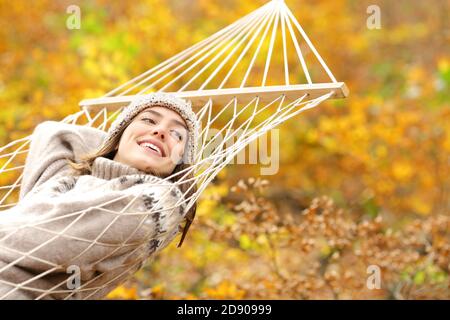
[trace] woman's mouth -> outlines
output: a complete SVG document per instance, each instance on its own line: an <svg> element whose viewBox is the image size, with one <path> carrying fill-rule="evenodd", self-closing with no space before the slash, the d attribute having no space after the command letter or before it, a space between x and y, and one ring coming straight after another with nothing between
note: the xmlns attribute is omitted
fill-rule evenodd
<svg viewBox="0 0 450 320"><path fill-rule="evenodd" d="M149 152L152 154L154 154L160 157L163 157L163 154L161 149L157 146L149 142L140 142L142 143L138 143L140 147L144 148L147 151L145 152Z"/></svg>

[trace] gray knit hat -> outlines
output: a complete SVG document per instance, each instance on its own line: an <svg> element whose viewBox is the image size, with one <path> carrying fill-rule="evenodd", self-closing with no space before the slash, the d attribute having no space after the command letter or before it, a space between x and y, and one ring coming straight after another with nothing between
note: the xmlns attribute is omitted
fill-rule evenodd
<svg viewBox="0 0 450 320"><path fill-rule="evenodd" d="M140 112L149 107L154 106L159 106L168 108L176 112L185 120L188 130L188 137L186 146L182 161L183 163L190 164L194 163L197 150L197 142L199 131L199 125L195 114L192 110L191 103L172 94L166 93L158 92L143 96L133 101L126 107L123 110L113 122L110 127L103 143L105 144L116 136L124 126L126 127Z"/></svg>

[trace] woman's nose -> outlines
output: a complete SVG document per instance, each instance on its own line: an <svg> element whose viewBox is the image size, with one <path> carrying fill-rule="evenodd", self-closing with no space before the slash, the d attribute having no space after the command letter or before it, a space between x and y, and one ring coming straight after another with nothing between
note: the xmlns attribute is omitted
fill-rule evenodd
<svg viewBox="0 0 450 320"><path fill-rule="evenodd" d="M158 136L158 135L162 138L160 139L164 139L164 130L160 128L155 128L153 131L153 135Z"/></svg>

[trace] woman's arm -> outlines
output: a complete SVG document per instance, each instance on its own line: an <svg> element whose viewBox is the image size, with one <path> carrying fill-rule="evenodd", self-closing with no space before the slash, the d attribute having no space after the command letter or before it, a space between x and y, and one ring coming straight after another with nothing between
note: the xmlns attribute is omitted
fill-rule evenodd
<svg viewBox="0 0 450 320"><path fill-rule="evenodd" d="M55 279L61 280L68 276L66 269L70 266L75 266L80 269L82 282L88 288L104 286L103 290L98 291L93 297L100 298L115 287L123 278L135 272L148 257L165 247L178 233L185 214L184 205L180 205L182 194L174 184L149 175L129 175L107 181L87 175L78 177L68 177L51 180L32 191L15 207L3 213L0 217L0 262L13 263L10 268L18 268L16 273L7 269L4 273L0 272L0 297L8 286L2 286L2 280L17 283L23 279L10 278L26 269L30 278L51 270L51 272L32 284L46 290L56 285ZM59 290L67 290L64 280ZM81 295L85 298L95 290L86 292ZM52 295L60 298L66 295Z"/></svg>
<svg viewBox="0 0 450 320"><path fill-rule="evenodd" d="M30 190L67 169L68 166L66 158L73 159L92 151L100 145L105 137L105 133L102 130L86 126L76 125L53 121L45 121L38 125L33 132L29 149L23 172L19 199L22 199Z"/></svg>

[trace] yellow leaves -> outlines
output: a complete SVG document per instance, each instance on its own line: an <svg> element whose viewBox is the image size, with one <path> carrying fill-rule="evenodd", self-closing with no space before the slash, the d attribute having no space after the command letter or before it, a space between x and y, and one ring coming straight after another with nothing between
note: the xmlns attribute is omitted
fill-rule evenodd
<svg viewBox="0 0 450 320"><path fill-rule="evenodd" d="M378 158L382 158L386 157L386 156L388 152L386 146L382 145L378 145L375 149L375 154Z"/></svg>
<svg viewBox="0 0 450 320"><path fill-rule="evenodd" d="M217 204L218 203L214 200L206 199L199 202L197 209L197 214L199 217L203 216L207 216L211 214L211 213L215 208Z"/></svg>
<svg viewBox="0 0 450 320"><path fill-rule="evenodd" d="M426 77L426 73L422 68L418 66L413 66L407 75L408 80L411 82L419 82L423 81Z"/></svg>
<svg viewBox="0 0 450 320"><path fill-rule="evenodd" d="M39 60L43 58L44 56L44 54L42 50L40 49L42 48L35 47L37 48L33 48L31 52L31 55L34 60Z"/></svg>
<svg viewBox="0 0 450 320"><path fill-rule="evenodd" d="M446 73L450 71L450 61L449 59L445 57L440 57L438 61L438 68L442 73Z"/></svg>
<svg viewBox="0 0 450 320"><path fill-rule="evenodd" d="M85 59L84 59L81 66L83 70L84 73L88 76L94 78L99 77L101 74L101 70L98 66L96 61L92 58L87 58Z"/></svg>
<svg viewBox="0 0 450 320"><path fill-rule="evenodd" d="M360 126L358 127L357 127L350 133L355 141L356 142L365 146L365 144L369 138L369 133L365 127L364 126Z"/></svg>
<svg viewBox="0 0 450 320"><path fill-rule="evenodd" d="M199 299L196 295L192 294L187 294L186 296L182 297L178 297L177 300L181 299L188 300L197 300Z"/></svg>
<svg viewBox="0 0 450 320"><path fill-rule="evenodd" d="M208 298L217 299L243 299L245 296L245 291L241 289L239 289L235 283L232 283L228 281L223 281L215 288L205 288L204 291Z"/></svg>
<svg viewBox="0 0 450 320"><path fill-rule="evenodd" d="M331 132L336 128L336 122L334 119L326 118L328 117L323 117L320 119L319 126L319 131L324 133Z"/></svg>
<svg viewBox="0 0 450 320"><path fill-rule="evenodd" d="M7 172L2 172L0 175L0 185L2 186L11 185L18 177L18 176L17 172L13 171L5 171ZM1 165L0 168L2 167Z"/></svg>
<svg viewBox="0 0 450 320"><path fill-rule="evenodd" d="M226 167L224 168L218 172L217 177L220 179L226 179L227 175L227 169Z"/></svg>
<svg viewBox="0 0 450 320"><path fill-rule="evenodd" d="M43 101L44 93L41 89L37 89L39 90L34 91L32 95L33 104L34 103L41 104Z"/></svg>
<svg viewBox="0 0 450 320"><path fill-rule="evenodd" d="M163 292L164 292L165 285L164 284L160 284L158 285L157 285L153 287L152 288L152 293L156 295L161 294Z"/></svg>
<svg viewBox="0 0 450 320"><path fill-rule="evenodd" d="M223 260L225 247L221 246L216 243L210 241L208 234L204 232L193 232L191 237L193 245L187 246L181 253L185 258L189 260L194 262L198 267L201 267L208 263L217 262Z"/></svg>
<svg viewBox="0 0 450 320"><path fill-rule="evenodd" d="M327 136L326 136L321 139L322 146L323 145L327 150L332 151L338 150L337 149L338 145L336 140L331 137Z"/></svg>
<svg viewBox="0 0 450 320"><path fill-rule="evenodd" d="M213 215L221 198L227 195L229 191L229 189L226 183L223 183L219 185L210 184L205 190L202 194L198 203L197 211L197 215L200 217L205 216L209 216Z"/></svg>
<svg viewBox="0 0 450 320"><path fill-rule="evenodd" d="M417 39L426 36L429 32L425 24L419 23L415 24L404 24L390 30L385 35L390 42L394 44L398 44L406 40Z"/></svg>
<svg viewBox="0 0 450 320"><path fill-rule="evenodd" d="M237 219L235 215L231 213L222 213L220 220L222 225L226 226L231 225L235 223Z"/></svg>
<svg viewBox="0 0 450 320"><path fill-rule="evenodd" d="M426 189L433 188L434 186L435 181L433 173L427 172L421 172L420 175L421 183L424 189Z"/></svg>
<svg viewBox="0 0 450 320"><path fill-rule="evenodd" d="M395 188L395 185L391 182L393 181L385 180L381 180L379 179L375 181L375 187L378 192L380 195L391 195Z"/></svg>
<svg viewBox="0 0 450 320"><path fill-rule="evenodd" d="M368 38L363 35L358 35L354 36L354 34L351 38L350 36L348 40L349 42L349 44L354 51L358 53L362 53L366 50L368 49L369 43Z"/></svg>
<svg viewBox="0 0 450 320"><path fill-rule="evenodd" d="M402 115L397 118L398 124L399 127L403 128L407 128L420 122L421 116L419 113L412 111L406 111L408 112L403 112Z"/></svg>
<svg viewBox="0 0 450 320"><path fill-rule="evenodd" d="M444 150L448 152L450 152L450 130L447 129L446 135L444 139L443 146Z"/></svg>
<svg viewBox="0 0 450 320"><path fill-rule="evenodd" d="M309 130L308 130L305 136L305 139L307 143L313 144L317 142L319 136L317 130L313 129Z"/></svg>
<svg viewBox="0 0 450 320"><path fill-rule="evenodd" d="M322 246L320 250L321 255L325 257L329 256L331 252L331 247L327 244L326 244Z"/></svg>
<svg viewBox="0 0 450 320"><path fill-rule="evenodd" d="M239 237L239 244L242 249L247 250L251 248L252 246L252 242L249 236L244 234Z"/></svg>
<svg viewBox="0 0 450 320"><path fill-rule="evenodd" d="M102 94L102 91L96 88L84 88L82 92L82 96L85 96L87 98L91 98L99 96Z"/></svg>
<svg viewBox="0 0 450 320"><path fill-rule="evenodd" d="M423 215L427 215L431 213L432 205L430 201L428 200L424 200L421 198L417 196L415 196L410 199L410 204L413 210L417 213Z"/></svg>
<svg viewBox="0 0 450 320"><path fill-rule="evenodd" d="M238 249L230 248L225 251L224 259L225 258L230 261L244 261L247 257L245 253L242 250Z"/></svg>
<svg viewBox="0 0 450 320"><path fill-rule="evenodd" d="M141 293L145 298L156 299L165 299L166 297L166 287L164 283L160 283L160 284L155 285L150 288L143 291Z"/></svg>
<svg viewBox="0 0 450 320"><path fill-rule="evenodd" d="M203 192L202 197L208 199L208 198L212 199L217 200L221 197L225 196L228 192L228 186L225 184L216 185L210 184L207 189Z"/></svg>
<svg viewBox="0 0 450 320"><path fill-rule="evenodd" d="M411 164L405 161L398 161L400 162L395 162L392 166L392 173L395 178L400 181L403 182L410 180L413 175L414 171L414 169Z"/></svg>
<svg viewBox="0 0 450 320"><path fill-rule="evenodd" d="M26 162L20 158L15 160L9 163L7 158L0 158L0 169L5 170L7 171L1 173L0 176L0 186L12 185L20 176L21 172L19 169L9 170L22 165ZM20 189L16 189L17 191Z"/></svg>
<svg viewBox="0 0 450 320"><path fill-rule="evenodd" d="M128 287L124 285L119 285L119 286L109 293L107 296L108 299L130 300L135 300L139 298L137 293L137 289L136 286Z"/></svg>

